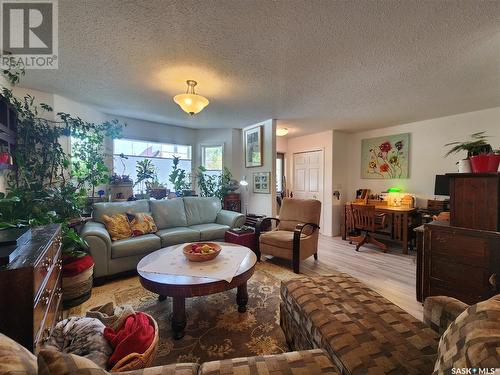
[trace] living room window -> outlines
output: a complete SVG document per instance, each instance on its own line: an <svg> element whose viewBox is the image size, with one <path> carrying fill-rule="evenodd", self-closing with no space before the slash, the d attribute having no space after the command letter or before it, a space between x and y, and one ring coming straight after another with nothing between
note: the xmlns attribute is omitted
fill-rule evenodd
<svg viewBox="0 0 500 375"><path fill-rule="evenodd" d="M212 175L218 175L222 172L223 166L223 155L224 151L223 149L223 145L205 145L201 147L201 165L206 168L207 174Z"/></svg>
<svg viewBox="0 0 500 375"><path fill-rule="evenodd" d="M192 147L189 145L184 145L165 143L161 143L131 139L115 139L113 146L113 171L119 175L129 175L133 181L137 181L137 175L136 168L137 162L146 159L151 160L155 167L159 182L165 185L169 189L173 190L172 184L168 181L173 165L173 157L176 156L180 158L179 164L179 168L184 169L189 174L191 174L192 166ZM133 192L139 193L140 187L136 185Z"/></svg>

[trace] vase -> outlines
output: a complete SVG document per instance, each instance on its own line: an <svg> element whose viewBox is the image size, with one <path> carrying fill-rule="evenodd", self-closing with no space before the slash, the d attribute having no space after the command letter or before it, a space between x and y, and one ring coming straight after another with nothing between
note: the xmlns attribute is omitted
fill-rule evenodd
<svg viewBox="0 0 500 375"><path fill-rule="evenodd" d="M493 173L498 171L498 167L500 163L500 154L480 154L482 155L471 156L470 159L471 167L473 173Z"/></svg>
<svg viewBox="0 0 500 375"><path fill-rule="evenodd" d="M463 159L458 161L458 173L471 173L471 164L469 159Z"/></svg>

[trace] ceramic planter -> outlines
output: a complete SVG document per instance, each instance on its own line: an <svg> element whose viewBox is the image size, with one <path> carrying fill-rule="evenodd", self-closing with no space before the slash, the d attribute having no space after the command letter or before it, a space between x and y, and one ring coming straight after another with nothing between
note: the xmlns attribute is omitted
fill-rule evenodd
<svg viewBox="0 0 500 375"><path fill-rule="evenodd" d="M0 164L6 164L10 165L11 163L11 158L9 153L7 152L1 152L0 155Z"/></svg>
<svg viewBox="0 0 500 375"><path fill-rule="evenodd" d="M458 161L458 173L471 173L471 164L469 159L463 159Z"/></svg>
<svg viewBox="0 0 500 375"><path fill-rule="evenodd" d="M500 163L500 154L480 154L482 155L471 156L470 159L471 168L473 173L493 173L498 171L498 167Z"/></svg>

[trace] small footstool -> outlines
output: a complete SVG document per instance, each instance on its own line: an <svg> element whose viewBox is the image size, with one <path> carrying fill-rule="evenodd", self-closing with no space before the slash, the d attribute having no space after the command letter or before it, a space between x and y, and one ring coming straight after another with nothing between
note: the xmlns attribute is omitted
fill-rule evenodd
<svg viewBox="0 0 500 375"><path fill-rule="evenodd" d="M199 374L204 375L246 374L258 375L283 374L317 375L321 374L338 375L338 371L324 351L319 349L305 351L291 352L281 354L242 358L237 358L203 363L200 367Z"/></svg>

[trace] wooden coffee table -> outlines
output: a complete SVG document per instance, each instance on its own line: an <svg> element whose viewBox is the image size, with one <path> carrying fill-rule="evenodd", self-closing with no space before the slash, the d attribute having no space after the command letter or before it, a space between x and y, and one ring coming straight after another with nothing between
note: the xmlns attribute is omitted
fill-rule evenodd
<svg viewBox="0 0 500 375"><path fill-rule="evenodd" d="M226 291L237 287L237 295L236 300L238 307L238 311L241 313L245 312L248 301L247 282L254 273L254 267L257 259L253 251L246 247L234 244L218 243L223 247L223 251L231 251L223 246L228 244L232 247L240 247L242 251L248 252L230 283L224 280L211 279L208 277L195 277L153 273L138 271L141 283L144 288L159 295L159 300L163 300L168 296L173 298L173 309L171 325L175 339L181 339L184 335L184 329L186 325L185 299L191 297L204 296ZM138 264L137 269L149 263L163 253L172 251L182 245L176 245L158 250L144 257Z"/></svg>

